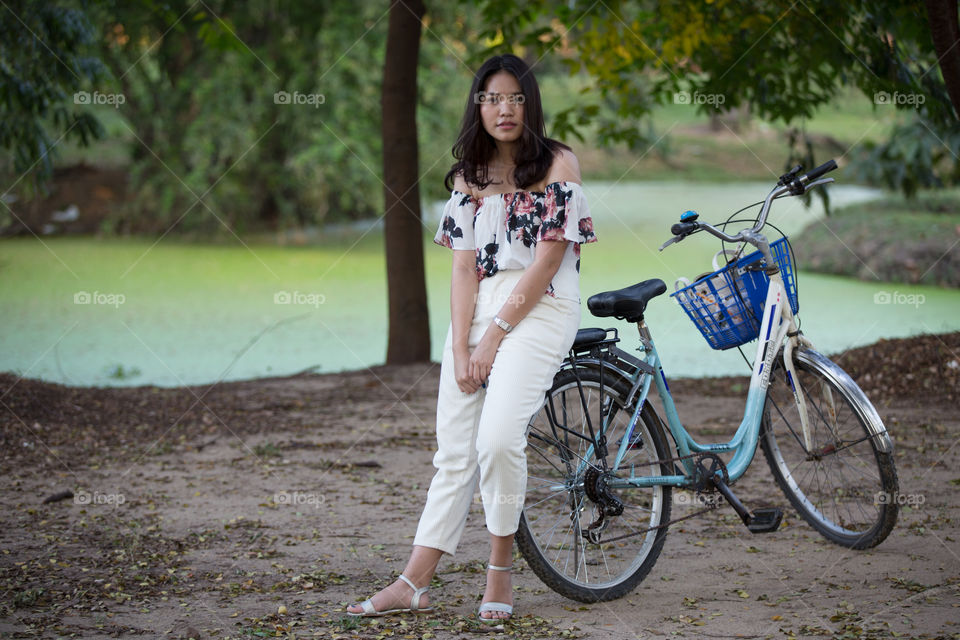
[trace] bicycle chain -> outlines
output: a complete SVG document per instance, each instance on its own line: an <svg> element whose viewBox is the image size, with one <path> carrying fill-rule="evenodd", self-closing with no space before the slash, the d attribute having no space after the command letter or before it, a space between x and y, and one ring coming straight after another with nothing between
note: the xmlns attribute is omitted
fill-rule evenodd
<svg viewBox="0 0 960 640"><path fill-rule="evenodd" d="M692 513L655 526L631 533L607 539L602 540L602 542L613 542L632 537L643 535L653 531L668 527L679 522L699 516L719 508L720 504L717 502L701 510ZM715 454L693 453L688 455L651 461L650 465L659 465L681 461L686 459L710 455L715 457ZM702 491L696 488L696 495L701 495ZM723 468L724 476L726 477L725 465ZM719 462L723 465L722 461Z"/></svg>
<svg viewBox="0 0 960 640"><path fill-rule="evenodd" d="M632 533L622 535L614 538L604 539L600 542L612 542L641 535L663 528L665 528L679 522L699 516L719 508L719 502L699 511L671 520L667 522Z"/></svg>

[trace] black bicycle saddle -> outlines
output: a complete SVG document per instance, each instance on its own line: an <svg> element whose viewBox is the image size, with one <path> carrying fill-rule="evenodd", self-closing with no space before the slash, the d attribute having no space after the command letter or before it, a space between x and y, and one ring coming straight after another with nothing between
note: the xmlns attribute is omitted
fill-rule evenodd
<svg viewBox="0 0 960 640"><path fill-rule="evenodd" d="M607 317L611 316L631 322L637 322L642 321L646 305L652 299L666 292L666 284L661 279L650 279L619 290L598 293L590 297L587 304L588 308L593 315L599 317Z"/></svg>

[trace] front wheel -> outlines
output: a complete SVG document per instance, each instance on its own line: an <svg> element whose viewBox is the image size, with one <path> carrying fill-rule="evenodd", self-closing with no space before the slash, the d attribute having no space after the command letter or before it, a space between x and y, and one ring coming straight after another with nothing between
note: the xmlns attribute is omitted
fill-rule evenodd
<svg viewBox="0 0 960 640"><path fill-rule="evenodd" d="M780 361L772 373L763 418L761 446L778 485L801 516L828 540L852 549L866 549L877 545L887 537L896 523L898 481L889 438L872 405L852 379L832 361L812 350L801 349L794 353L793 360L797 375L794 381ZM808 432L805 438L800 417L800 408L793 391L794 385L802 391L808 419Z"/></svg>
<svg viewBox="0 0 960 640"><path fill-rule="evenodd" d="M671 474L665 463L658 462L668 457L662 424L650 404L646 403L629 438L625 456L617 472L608 471L630 424L633 407L625 405L630 388L627 381L605 372L601 388L599 372L593 368L560 371L544 405L531 420L527 441L528 482L523 512L516 537L518 547L532 570L557 593L582 602L610 601L628 594L651 570L663 546L671 510L671 487L610 487L623 478ZM601 411L606 415L604 433L609 451L603 465L591 441L586 416L590 417L595 434L601 434ZM601 505L622 504L620 515L605 515L598 527Z"/></svg>

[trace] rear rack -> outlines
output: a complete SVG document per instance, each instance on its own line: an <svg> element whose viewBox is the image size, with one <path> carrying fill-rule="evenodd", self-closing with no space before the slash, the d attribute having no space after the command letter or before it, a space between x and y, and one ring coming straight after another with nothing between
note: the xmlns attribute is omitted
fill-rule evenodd
<svg viewBox="0 0 960 640"><path fill-rule="evenodd" d="M641 373L654 373L653 368L644 361L616 346L620 339L617 328L607 328L605 338L571 349L567 357L561 365L560 370L573 368L577 365L595 366L600 369L614 369L616 373L631 379L636 378Z"/></svg>

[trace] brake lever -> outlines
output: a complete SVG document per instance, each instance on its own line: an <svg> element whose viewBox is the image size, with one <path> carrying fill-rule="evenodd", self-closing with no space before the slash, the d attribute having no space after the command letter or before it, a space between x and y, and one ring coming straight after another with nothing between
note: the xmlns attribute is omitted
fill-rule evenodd
<svg viewBox="0 0 960 640"><path fill-rule="evenodd" d="M659 251L662 251L671 244L676 243L683 239L686 236L681 236L677 235L668 240L662 245L660 246Z"/></svg>
<svg viewBox="0 0 960 640"><path fill-rule="evenodd" d="M786 185L790 191L790 195L803 195L812 189L823 184L834 182L834 178L819 178L816 180L805 184L797 177L791 184Z"/></svg>
<svg viewBox="0 0 960 640"><path fill-rule="evenodd" d="M810 191L813 188L821 185L835 182L835 178L829 177L831 178L820 178L806 185L806 191Z"/></svg>

